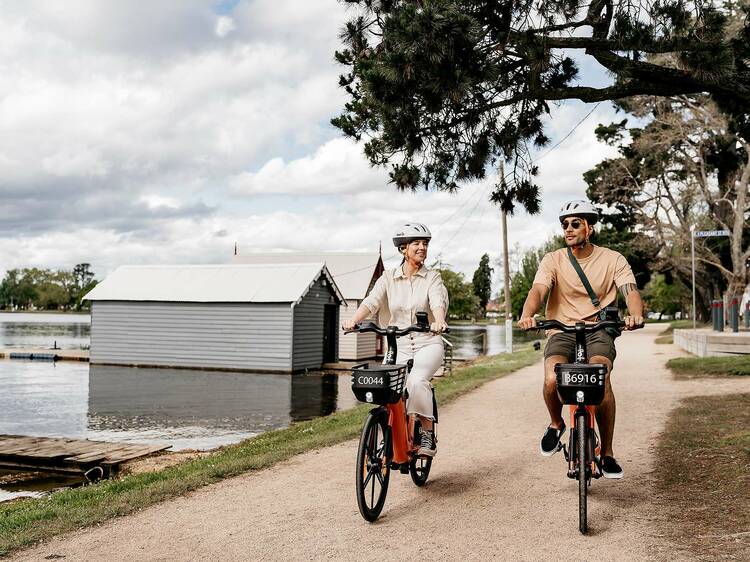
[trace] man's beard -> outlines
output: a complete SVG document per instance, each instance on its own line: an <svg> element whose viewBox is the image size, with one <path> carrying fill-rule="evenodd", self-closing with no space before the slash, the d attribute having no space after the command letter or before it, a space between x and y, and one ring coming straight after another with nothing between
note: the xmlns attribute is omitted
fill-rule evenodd
<svg viewBox="0 0 750 562"><path fill-rule="evenodd" d="M566 238L565 237L565 242L567 246L572 248L579 247L584 247L588 241L584 238L576 237L574 240L570 241Z"/></svg>

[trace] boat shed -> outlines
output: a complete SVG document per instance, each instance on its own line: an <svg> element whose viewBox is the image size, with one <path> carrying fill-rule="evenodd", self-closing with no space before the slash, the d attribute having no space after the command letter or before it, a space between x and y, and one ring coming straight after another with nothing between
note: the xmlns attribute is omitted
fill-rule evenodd
<svg viewBox="0 0 750 562"><path fill-rule="evenodd" d="M322 363L338 361L339 306L344 300L331 274L322 262L309 263L152 266L124 266L117 269L84 297L91 302L91 339L90 360L92 364L171 367L287 373L320 368Z"/></svg>
<svg viewBox="0 0 750 562"><path fill-rule="evenodd" d="M341 306L339 314L342 321L351 317L384 271L383 261L379 252L349 252L303 253L276 252L272 253L247 253L233 256L233 263L244 264L273 264L310 262L315 263L325 263L346 301L346 306ZM356 361L375 357L381 353L383 346L379 337L371 333L353 333L339 336L339 359L344 360L352 360Z"/></svg>

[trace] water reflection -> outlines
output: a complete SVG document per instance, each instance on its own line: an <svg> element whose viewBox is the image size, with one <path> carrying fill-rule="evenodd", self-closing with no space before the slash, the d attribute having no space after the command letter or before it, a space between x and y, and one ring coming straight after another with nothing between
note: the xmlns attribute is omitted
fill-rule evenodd
<svg viewBox="0 0 750 562"><path fill-rule="evenodd" d="M56 345L59 349L85 349L89 347L90 339L90 316L86 314L21 313L0 313L0 347L43 348L51 348Z"/></svg>
<svg viewBox="0 0 750 562"><path fill-rule="evenodd" d="M484 325L451 325L451 331L445 336L453 345L453 356L461 359L469 359L486 354L492 355L505 352L505 326L498 324L488 324ZM513 328L513 339L515 343L532 341L540 338L539 334L520 330Z"/></svg>
<svg viewBox="0 0 750 562"><path fill-rule="evenodd" d="M129 441L171 445L173 450L188 449L208 449L238 441L265 431L286 427L292 422L309 419L355 405L356 401L351 393L349 377L334 375L280 375L213 372L194 370L128 368L61 362L55 364L12 361L0 361L0 433L82 438L107 441Z"/></svg>

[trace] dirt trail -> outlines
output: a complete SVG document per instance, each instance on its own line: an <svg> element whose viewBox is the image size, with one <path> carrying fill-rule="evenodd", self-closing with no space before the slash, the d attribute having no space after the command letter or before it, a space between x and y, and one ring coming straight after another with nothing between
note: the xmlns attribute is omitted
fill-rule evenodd
<svg viewBox="0 0 750 562"><path fill-rule="evenodd" d="M528 560L575 558L589 560L676 560L670 548L659 535L651 502L654 470L652 452L667 415L682 395L750 390L750 379L717 383L706 378L677 383L663 366L667 359L681 354L674 346L653 344L654 337L663 327L653 326L620 337L613 381L619 411L614 451L626 471L623 481L594 481L589 502L590 535L582 538L577 529L577 490L575 482L566 478L563 457L541 458L537 445L548 419L541 396L540 363L488 384L441 410L439 453L427 486L418 490L405 475L394 474L383 515L375 525L363 522L357 510L353 484L355 441L296 457L271 469L238 477L91 529L73 533L15 555L16 561L64 557L69 560L248 560L271 559L302 560L372 558L387 560L489 559Z"/></svg>

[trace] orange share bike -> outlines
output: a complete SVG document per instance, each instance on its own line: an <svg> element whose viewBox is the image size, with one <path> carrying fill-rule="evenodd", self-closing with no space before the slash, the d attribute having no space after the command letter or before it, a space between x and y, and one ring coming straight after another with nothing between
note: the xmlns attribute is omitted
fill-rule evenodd
<svg viewBox="0 0 750 562"><path fill-rule="evenodd" d="M356 471L356 491L359 510L365 520L372 522L378 518L385 503L391 471L396 470L404 474L409 473L415 485L422 486L427 482L433 458L418 456L420 422L413 416L407 416L406 408L405 380L413 365L413 359L404 364L396 364L397 350L396 338L414 332L429 332L427 313L416 313L417 323L403 330L391 325L384 329L370 322L364 322L348 332L372 332L387 337L388 349L383 365L360 364L352 368L352 389L358 400L379 405L370 411L363 425L357 454ZM434 432L438 419L437 406L433 390Z"/></svg>
<svg viewBox="0 0 750 562"><path fill-rule="evenodd" d="M575 363L568 364L560 363L555 366L557 390L561 402L570 406L571 428L568 447L561 443L558 450L562 449L568 465L567 477L578 480L579 496L579 531L584 534L588 531L587 512L587 494L592 478L598 479L602 476L601 467L599 439L595 429L596 407L604 400L607 371L606 364L589 364L585 335L607 328L622 329L626 324L620 320L607 320L591 324L580 322L573 326L565 325L555 320L539 320L531 330L559 329L563 332L576 334Z"/></svg>

